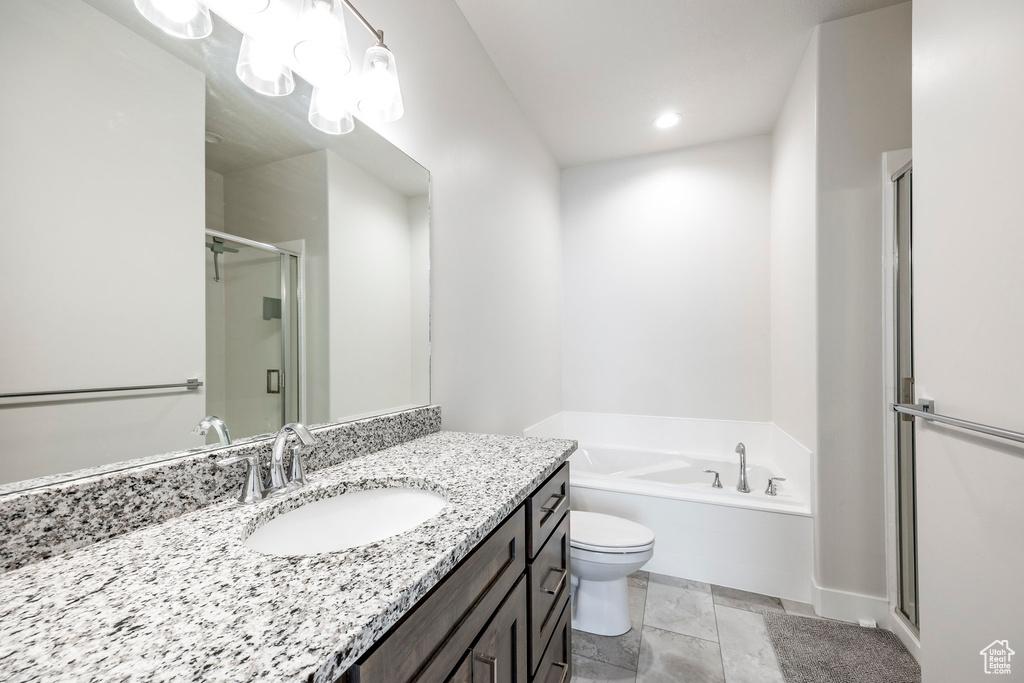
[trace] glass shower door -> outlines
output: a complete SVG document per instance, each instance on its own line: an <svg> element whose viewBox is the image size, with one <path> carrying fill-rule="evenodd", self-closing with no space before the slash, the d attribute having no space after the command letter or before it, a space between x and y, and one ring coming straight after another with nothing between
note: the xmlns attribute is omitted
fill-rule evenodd
<svg viewBox="0 0 1024 683"><path fill-rule="evenodd" d="M298 304L299 268L298 257L255 242L219 234L207 236L207 412L222 418L235 438L278 431L285 423L299 420L298 353L299 349Z"/></svg>
<svg viewBox="0 0 1024 683"><path fill-rule="evenodd" d="M915 423L912 417L896 414L897 448L897 509L899 609L908 622L916 628L920 625L918 596ZM912 169L896 179L897 216L896 221L897 261L896 294L896 339L897 403L915 404L913 353L912 227Z"/></svg>

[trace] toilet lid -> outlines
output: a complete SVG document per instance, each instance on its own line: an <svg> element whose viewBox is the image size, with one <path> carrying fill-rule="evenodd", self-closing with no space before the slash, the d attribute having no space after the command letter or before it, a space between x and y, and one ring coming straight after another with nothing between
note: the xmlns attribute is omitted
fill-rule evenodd
<svg viewBox="0 0 1024 683"><path fill-rule="evenodd" d="M653 531L642 525L619 517L592 512L570 511L571 519L571 546L581 549L599 551L603 550L613 552L640 552L652 547L655 539Z"/></svg>

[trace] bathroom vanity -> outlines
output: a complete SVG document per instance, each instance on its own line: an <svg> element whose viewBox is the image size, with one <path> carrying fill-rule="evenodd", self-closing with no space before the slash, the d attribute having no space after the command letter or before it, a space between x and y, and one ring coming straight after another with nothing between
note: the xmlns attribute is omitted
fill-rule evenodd
<svg viewBox="0 0 1024 683"><path fill-rule="evenodd" d="M569 466L567 462L529 496L504 522L340 679L345 683L394 683L410 681L446 681L452 683L489 683L521 681L564 683L571 678L571 617L569 605Z"/></svg>
<svg viewBox="0 0 1024 683"><path fill-rule="evenodd" d="M323 452L310 453L309 485L252 506L233 503L237 478L222 482L216 503L45 559L37 559L0 575L0 655L6 681L32 681L74 677L96 680L299 680L354 683L417 681L561 683L570 679L568 460L576 442L435 431L373 452L343 455L352 442L379 442L366 422L312 429ZM406 533L344 551L292 557L265 555L243 545L244 538L271 519L304 504L349 491L389 487L423 488L442 495L447 502L441 512ZM64 483L57 491L78 501L68 518L104 514L128 516L138 509L161 509L173 476L159 465L135 476L131 492L110 493L122 474L107 475L107 488L82 503L88 483ZM54 489L46 487L4 500L21 512L0 520L6 544L17 536L31 514L47 514L48 527L61 527L62 506L53 504ZM188 472L215 472L214 455L200 454Z"/></svg>

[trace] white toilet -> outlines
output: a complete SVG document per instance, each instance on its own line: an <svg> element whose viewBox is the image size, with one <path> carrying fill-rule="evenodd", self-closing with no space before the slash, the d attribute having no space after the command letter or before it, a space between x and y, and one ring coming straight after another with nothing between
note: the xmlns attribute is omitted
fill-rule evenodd
<svg viewBox="0 0 1024 683"><path fill-rule="evenodd" d="M627 580L628 575L639 569L652 558L655 538L653 531L640 524L614 516L591 512L571 511L570 533L572 580L574 591L573 629L606 636L616 636L627 632L630 628Z"/></svg>

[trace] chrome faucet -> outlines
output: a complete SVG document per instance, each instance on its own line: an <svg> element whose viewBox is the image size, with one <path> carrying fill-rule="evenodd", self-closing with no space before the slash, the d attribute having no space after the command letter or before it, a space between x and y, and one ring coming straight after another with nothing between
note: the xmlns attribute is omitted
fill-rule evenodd
<svg viewBox="0 0 1024 683"><path fill-rule="evenodd" d="M272 449L269 477L265 487L268 496L284 489L288 484L293 483L300 485L307 483L301 459L302 447L312 445L317 441L302 423L290 423L283 426L275 438ZM293 435L298 439L299 443L290 447L292 458L290 476L286 474L284 464L284 455L285 447L290 445Z"/></svg>
<svg viewBox="0 0 1024 683"><path fill-rule="evenodd" d="M191 433L197 436L205 436L211 428L215 430L218 436L219 441L221 446L226 446L231 444L231 438L226 423L215 415L208 415L201 420L193 429Z"/></svg>
<svg viewBox="0 0 1024 683"><path fill-rule="evenodd" d="M741 441L736 447L735 452L740 455L739 477L736 489L743 493L750 493L750 489L747 482L746 461L746 453L745 446Z"/></svg>

